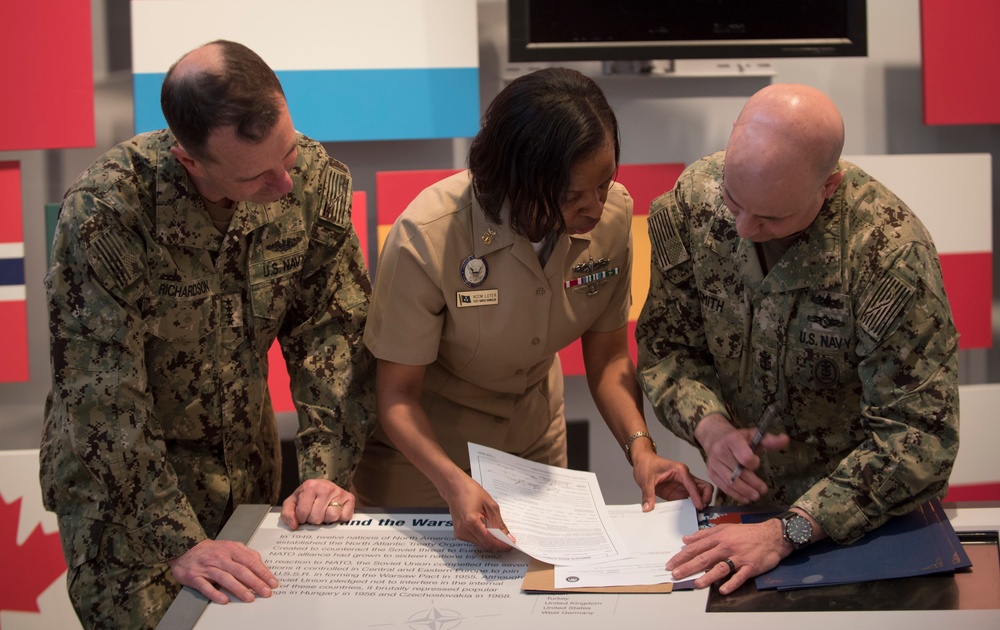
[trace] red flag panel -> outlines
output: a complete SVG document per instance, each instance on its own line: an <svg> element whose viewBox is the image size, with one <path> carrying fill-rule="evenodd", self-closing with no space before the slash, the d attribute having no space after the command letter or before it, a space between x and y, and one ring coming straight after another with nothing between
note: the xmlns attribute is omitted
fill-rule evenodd
<svg viewBox="0 0 1000 630"><path fill-rule="evenodd" d="M685 168L685 163L656 163L654 164L636 164L620 165L617 175L617 181L626 187L634 201L634 207L633 211L635 215L648 215L651 202L660 195L672 189L678 178ZM634 240L638 235L633 235Z"/></svg>
<svg viewBox="0 0 1000 630"><path fill-rule="evenodd" d="M992 346L992 252L970 253L953 253L939 252L943 279L956 327L960 333L959 344L960 349L988 348Z"/></svg>
<svg viewBox="0 0 1000 630"><path fill-rule="evenodd" d="M1000 124L1000 39L995 35L1000 23L1000 3L995 0L921 0L922 61L924 100L924 123L929 124Z"/></svg>
<svg viewBox="0 0 1000 630"><path fill-rule="evenodd" d="M94 96L91 33L90 0L62 0L56 8L53 3L34 0L6 0L0 10L0 75L0 92L9 96L0 100L0 150L24 150L78 147L93 147L95 143L94 118Z"/></svg>

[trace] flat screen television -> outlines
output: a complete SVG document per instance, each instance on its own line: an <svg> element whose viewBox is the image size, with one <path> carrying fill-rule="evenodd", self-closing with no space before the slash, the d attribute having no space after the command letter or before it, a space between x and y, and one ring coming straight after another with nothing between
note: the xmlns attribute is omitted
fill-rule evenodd
<svg viewBox="0 0 1000 630"><path fill-rule="evenodd" d="M716 59L847 56L867 56L867 29L866 0L610 0L595 3L582 0L508 0L509 57L511 62L554 61L608 61L674 59Z"/></svg>

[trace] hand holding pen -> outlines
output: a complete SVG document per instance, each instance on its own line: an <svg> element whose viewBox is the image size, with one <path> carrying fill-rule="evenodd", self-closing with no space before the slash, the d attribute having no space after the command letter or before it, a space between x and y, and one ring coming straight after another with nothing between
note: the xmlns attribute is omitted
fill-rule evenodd
<svg viewBox="0 0 1000 630"><path fill-rule="evenodd" d="M757 426L756 431L750 442L751 451L756 453L765 434L777 415L777 406L773 403L765 409ZM730 486L740 476L744 468L742 464L738 462L736 466L733 470L730 480Z"/></svg>

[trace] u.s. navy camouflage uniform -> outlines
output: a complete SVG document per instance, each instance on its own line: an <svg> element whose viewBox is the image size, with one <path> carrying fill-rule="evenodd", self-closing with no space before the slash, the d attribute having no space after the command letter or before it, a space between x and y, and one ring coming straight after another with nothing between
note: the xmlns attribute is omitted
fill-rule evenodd
<svg viewBox="0 0 1000 630"><path fill-rule="evenodd" d="M63 200L46 282L50 316L53 387L47 401L41 452L41 480L46 508L57 513L74 607L88 626L137 627L155 624L179 589L166 564L206 538L214 538L237 504L277 502L280 482L279 440L267 386L268 348L277 336L286 359L299 418L296 440L300 479L327 478L346 488L374 422L373 361L361 341L371 289L359 244L350 222L351 182L347 167L329 157L320 144L299 134L292 192L271 204L238 203L226 235L216 230L185 170L169 151L177 141L167 130L142 134L110 150L76 181Z"/></svg>
<svg viewBox="0 0 1000 630"><path fill-rule="evenodd" d="M672 190L653 202L648 223L653 252L650 293L637 325L640 381L660 420L676 434L698 447L693 433L700 418L717 411L737 427L754 427L766 406L775 401L780 414L770 430L790 435L788 449L760 453L762 463L757 473L771 490L761 503L796 505L814 517L832 539L847 543L934 496L943 496L958 448L957 334L943 286L938 256L927 230L899 198L856 166L841 160L844 180L813 222L763 278L753 242L738 237L732 213L723 204L721 191L724 151L690 165Z"/></svg>

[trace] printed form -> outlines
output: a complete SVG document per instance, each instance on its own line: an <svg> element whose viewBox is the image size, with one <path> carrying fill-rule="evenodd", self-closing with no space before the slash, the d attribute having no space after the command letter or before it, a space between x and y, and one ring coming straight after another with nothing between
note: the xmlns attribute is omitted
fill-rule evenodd
<svg viewBox="0 0 1000 630"><path fill-rule="evenodd" d="M631 556L625 559L584 566L554 565L554 585L555 589L564 588L625 586L648 585L693 580L703 572L676 581L665 567L667 561L683 548L682 537L698 531L697 511L690 499L685 499L667 502L658 502L652 511L643 513L639 504L607 506L613 522L624 539L628 540Z"/></svg>
<svg viewBox="0 0 1000 630"><path fill-rule="evenodd" d="M652 512L643 513L640 505L606 506L594 473L559 468L533 462L491 448L469 443L472 476L499 504L504 522L517 541L513 546L537 559L554 565L555 587L574 588L591 586L646 585L675 581L665 567L666 562L683 547L682 536L698 531L697 512L690 499L658 503ZM508 543L509 539L499 529L490 529L494 536Z"/></svg>
<svg viewBox="0 0 1000 630"><path fill-rule="evenodd" d="M472 478L499 504L504 522L517 541L512 545L538 560L556 565L585 565L626 558L630 553L612 522L595 475L589 472L569 470L537 463L470 442L469 447ZM499 539L511 545L507 536L498 529L489 529Z"/></svg>

